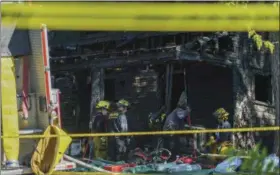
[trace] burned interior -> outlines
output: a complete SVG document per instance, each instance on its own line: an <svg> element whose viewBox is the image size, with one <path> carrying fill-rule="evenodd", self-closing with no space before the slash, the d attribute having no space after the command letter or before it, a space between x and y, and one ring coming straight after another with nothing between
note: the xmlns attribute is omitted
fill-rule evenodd
<svg viewBox="0 0 280 175"><path fill-rule="evenodd" d="M233 111L232 72L230 68L233 60L235 59L233 38L235 37L235 33L167 33L145 32L76 32L71 36L78 36L76 40L68 43L62 38L56 38L57 35L55 31L51 31L50 47L51 65L53 74L55 78L55 86L61 90L62 98L62 114L68 118L62 119L63 127L72 132L87 132L87 124L90 117L94 110L94 100L99 99L104 99L112 101L116 101L122 98L126 98L133 104L131 109L128 114L131 119L133 130L138 131L143 131L148 130L148 115L164 107L166 112L170 112L175 108L180 96L183 91L187 92L188 100L192 109L192 123L202 127L215 128L215 121L209 123L209 117L215 109L221 106L225 107L231 114ZM74 83L70 86L65 83L58 83L62 81ZM77 93L73 93L73 87L77 88ZM59 88L60 84L66 87ZM65 35L66 38L72 35ZM92 92L93 89L99 92Z"/></svg>
<svg viewBox="0 0 280 175"><path fill-rule="evenodd" d="M137 126L133 125L135 131L143 131L148 129L148 116L150 112L155 112L164 107L167 113L173 110L182 92L186 91L192 111L191 115L193 124L203 127L210 128L215 128L215 121L209 123L207 119L215 109L222 106L232 114L230 121L234 122L234 105L239 103L237 95L239 90L243 85L236 78L240 76L234 72L239 71L238 64L239 56L242 34L227 32L196 32L180 33L172 32L168 33L148 32L66 32L62 35L55 31L51 31L50 44L51 67L55 77L59 77L60 72L67 72L76 79L72 82L77 84L78 93L73 93L72 98L77 98L72 108L62 107L63 112L72 114L69 120L75 120L76 127L68 126L73 131L86 131L86 125L94 109L95 100L104 99L115 101L121 98L128 98L134 106L129 112ZM271 100L271 86L267 87L259 87L268 79L258 78L257 72L266 72L270 70L269 62L257 62L253 59L248 63L256 73L255 86L256 99L261 99ZM253 44L248 45L250 57L262 60L266 54L256 54L255 46L252 41L247 40ZM257 92L267 88L268 97L260 97ZM73 39L67 40L71 35ZM70 109L73 112L65 112Z"/></svg>

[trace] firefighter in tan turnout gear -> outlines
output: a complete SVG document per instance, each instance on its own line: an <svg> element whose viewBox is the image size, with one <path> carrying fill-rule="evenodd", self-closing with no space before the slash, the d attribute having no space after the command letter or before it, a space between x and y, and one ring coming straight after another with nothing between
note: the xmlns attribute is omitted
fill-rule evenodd
<svg viewBox="0 0 280 175"><path fill-rule="evenodd" d="M99 101L96 106L96 108L97 112L95 116L93 116L90 122L89 126L92 133L104 133L108 132L108 126L107 128L109 111L110 103L107 101ZM107 157L107 138L105 137L94 137L93 140L93 146L94 154L94 158L101 158L106 159Z"/></svg>
<svg viewBox="0 0 280 175"><path fill-rule="evenodd" d="M128 132L129 130L128 126L128 122L126 114L127 111L130 106L129 102L126 100L122 99L117 102L117 105L119 113L118 117L114 120L113 131L117 133L122 132ZM130 137L126 136L120 136L116 137L115 136L116 146L116 159L119 160L125 160L127 159L128 149L131 140Z"/></svg>
<svg viewBox="0 0 280 175"><path fill-rule="evenodd" d="M230 147L232 147L231 140L231 133L229 132L224 132L222 133L216 133L215 136L211 136L206 146L207 147L209 152L213 153L217 153L222 154ZM218 108L213 114L213 116L217 119L218 123L217 129L230 129L231 127L231 125L228 120L229 114L224 108Z"/></svg>

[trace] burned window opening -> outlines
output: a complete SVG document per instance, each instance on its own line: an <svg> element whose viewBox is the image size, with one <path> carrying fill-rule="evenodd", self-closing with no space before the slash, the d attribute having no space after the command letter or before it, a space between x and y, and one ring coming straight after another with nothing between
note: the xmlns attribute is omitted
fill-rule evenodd
<svg viewBox="0 0 280 175"><path fill-rule="evenodd" d="M269 75L264 75L256 74L255 77L255 100L262 102L269 103L271 104L272 102L272 93L271 76Z"/></svg>

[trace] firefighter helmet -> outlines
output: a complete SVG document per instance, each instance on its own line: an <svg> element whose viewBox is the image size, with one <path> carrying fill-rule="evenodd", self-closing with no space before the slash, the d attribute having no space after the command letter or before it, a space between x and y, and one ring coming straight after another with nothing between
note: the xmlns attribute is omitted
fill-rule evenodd
<svg viewBox="0 0 280 175"><path fill-rule="evenodd" d="M118 101L117 104L119 106L129 107L130 105L130 103L126 100L122 99Z"/></svg>
<svg viewBox="0 0 280 175"><path fill-rule="evenodd" d="M220 108L216 110L216 111L212 114L220 120L227 120L229 115L229 114L224 108Z"/></svg>
<svg viewBox="0 0 280 175"><path fill-rule="evenodd" d="M107 101L102 100L98 102L96 106L96 109L103 109L101 108L106 109L108 110L110 106L110 103Z"/></svg>

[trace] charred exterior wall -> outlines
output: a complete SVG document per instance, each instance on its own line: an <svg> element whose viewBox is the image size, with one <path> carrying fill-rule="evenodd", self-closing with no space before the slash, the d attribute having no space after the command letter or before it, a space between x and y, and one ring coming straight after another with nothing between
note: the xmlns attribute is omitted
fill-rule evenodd
<svg viewBox="0 0 280 175"><path fill-rule="evenodd" d="M261 100L258 97L258 83L256 83L258 76L271 77L271 57L269 56L264 59L267 51L259 51L253 47L255 47L253 42L248 37L246 33L240 33L235 39L235 47L237 51L238 57L235 61L233 65L233 78L234 100L234 127L247 127L270 126L275 126L275 107L274 102L268 99L267 101ZM234 141L236 145L242 148L250 148L254 146L258 141L263 141L269 133L267 132L261 133L234 133ZM273 84L270 78L267 80L268 86L265 88L260 90L260 94L268 93L272 93L272 88L268 88ZM264 84L267 82L263 81L262 83Z"/></svg>

